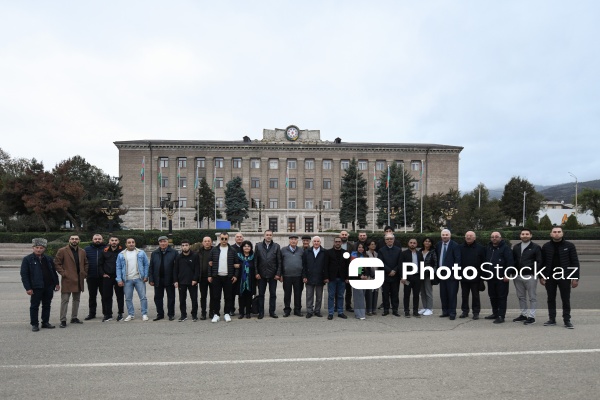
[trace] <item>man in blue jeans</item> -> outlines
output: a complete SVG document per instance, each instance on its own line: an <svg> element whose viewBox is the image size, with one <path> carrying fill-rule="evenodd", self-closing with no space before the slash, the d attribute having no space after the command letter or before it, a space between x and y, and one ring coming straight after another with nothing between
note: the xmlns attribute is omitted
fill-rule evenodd
<svg viewBox="0 0 600 400"><path fill-rule="evenodd" d="M328 321L333 319L335 299L337 298L337 307L338 317L344 319L348 317L343 313L345 284L348 283L348 276L350 257L344 257L345 250L342 249L342 238L337 236L334 240L334 248L327 250L328 264L324 282L328 285Z"/></svg>
<svg viewBox="0 0 600 400"><path fill-rule="evenodd" d="M128 322L135 318L135 312L133 304L133 293L134 287L137 292L141 303L142 317L142 321L148 321L148 311L145 284L148 280L149 261L144 251L135 247L135 239L129 237L126 241L126 249L119 254L117 258L117 264L116 279L119 286L124 287L125 297L128 314L124 321Z"/></svg>

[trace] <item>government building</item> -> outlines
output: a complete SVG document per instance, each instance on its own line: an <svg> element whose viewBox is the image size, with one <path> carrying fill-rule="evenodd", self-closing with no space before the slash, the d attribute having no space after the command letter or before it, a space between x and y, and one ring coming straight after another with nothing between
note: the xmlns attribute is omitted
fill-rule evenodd
<svg viewBox="0 0 600 400"><path fill-rule="evenodd" d="M392 163L401 163L417 180L413 185L418 196L458 189L459 155L464 147L435 144L389 143L347 143L338 137L331 140L322 140L320 130L304 130L292 125L285 129L263 130L262 140L245 136L238 141L200 140L146 140L118 141L114 143L119 150L119 172L122 177L123 205L129 211L122 217L124 226L133 229L166 229L167 217L161 211L161 198L170 193L173 199L178 199L180 207L173 216L173 229L213 228L215 222L195 221L196 194L195 189L197 179L205 178L215 192L216 204L225 220L224 192L227 182L237 176L241 177L250 204L249 217L242 225L242 231L257 231L269 228L276 232L315 232L347 228L339 223L340 188L343 177L352 157L357 160L359 169L367 181L369 214L365 230L378 230L371 217L374 207L374 184L379 185L383 171Z"/></svg>

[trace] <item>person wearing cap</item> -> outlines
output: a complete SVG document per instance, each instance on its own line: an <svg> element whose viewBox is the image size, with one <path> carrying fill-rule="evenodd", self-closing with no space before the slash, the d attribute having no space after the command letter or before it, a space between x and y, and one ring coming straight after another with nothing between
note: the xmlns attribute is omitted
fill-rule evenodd
<svg viewBox="0 0 600 400"><path fill-rule="evenodd" d="M61 293L60 328L66 328L66 318L69 300L72 294L73 298L70 323L81 324L84 323L78 319L78 311L81 293L84 291L85 280L88 272L88 261L85 251L79 247L80 239L78 235L71 235L69 239L69 244L58 250L54 260L56 270L62 277Z"/></svg>
<svg viewBox="0 0 600 400"><path fill-rule="evenodd" d="M311 248L311 237L308 235L303 235L301 238L302 242L302 246L303 250L307 250Z"/></svg>
<svg viewBox="0 0 600 400"><path fill-rule="evenodd" d="M44 254L47 244L46 239L40 238L36 238L32 240L33 252L23 258L20 273L22 282L28 296L30 296L30 323L34 332L39 331L39 321L38 317L40 302L42 305L42 328L49 329L55 328L49 321L52 301L54 292L60 290L59 281L52 258Z"/></svg>
<svg viewBox="0 0 600 400"><path fill-rule="evenodd" d="M282 276L284 295L284 317L288 317L291 312L291 303L292 291L294 296L294 315L302 317L301 311L302 307L301 302L304 285L302 278L302 259L304 250L298 247L298 235L293 234L289 236L289 245L285 247L281 248L282 270Z"/></svg>
<svg viewBox="0 0 600 400"><path fill-rule="evenodd" d="M167 235L158 237L158 248L152 252L150 259L149 270L149 284L154 287L154 300L157 311L157 316L152 321L156 321L164 319L164 293L167 292L167 313L170 322L175 319L175 289L173 279L173 274L175 259L177 256L177 252L169 246Z"/></svg>

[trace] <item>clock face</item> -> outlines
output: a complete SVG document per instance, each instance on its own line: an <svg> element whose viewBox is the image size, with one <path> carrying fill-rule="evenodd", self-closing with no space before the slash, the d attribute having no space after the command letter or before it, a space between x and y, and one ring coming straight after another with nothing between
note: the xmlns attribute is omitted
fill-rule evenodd
<svg viewBox="0 0 600 400"><path fill-rule="evenodd" d="M296 141L299 137L299 129L295 126L289 126L286 130L286 138L291 141Z"/></svg>

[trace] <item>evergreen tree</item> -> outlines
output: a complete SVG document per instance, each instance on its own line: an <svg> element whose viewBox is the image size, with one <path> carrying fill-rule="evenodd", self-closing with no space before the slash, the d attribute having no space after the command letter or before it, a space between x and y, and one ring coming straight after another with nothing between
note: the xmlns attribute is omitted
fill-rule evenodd
<svg viewBox="0 0 600 400"><path fill-rule="evenodd" d="M215 194L208 184L204 176L200 181L199 185L197 189L197 197L199 204L196 211L196 220L200 219L200 222L206 218L208 222L208 225L210 225L210 220L214 220L215 214ZM217 210L217 218L221 218L222 216L219 210Z"/></svg>
<svg viewBox="0 0 600 400"><path fill-rule="evenodd" d="M231 181L227 182L225 192L225 212L227 216L227 220L233 224L237 224L239 229L244 219L248 218L249 203L242 185L242 179L239 177L234 177Z"/></svg>
<svg viewBox="0 0 600 400"><path fill-rule="evenodd" d="M582 212L591 211L594 218L596 224L600 224L600 189L584 188L578 197L578 206Z"/></svg>
<svg viewBox="0 0 600 400"><path fill-rule="evenodd" d="M551 231L553 225L548 215L544 215L540 220L538 228L542 231Z"/></svg>
<svg viewBox="0 0 600 400"><path fill-rule="evenodd" d="M571 214L568 218L563 227L566 230L573 230L580 229L580 226L575 215L576 214Z"/></svg>
<svg viewBox="0 0 600 400"><path fill-rule="evenodd" d="M362 173L358 169L357 161L353 158L350 162L342 181L340 200L341 205L339 214L340 222L343 224L351 223L353 232L356 230L356 223L355 216L357 217L359 226L365 226L367 222L368 207L367 202L367 182Z"/></svg>
<svg viewBox="0 0 600 400"><path fill-rule="evenodd" d="M452 219L452 225L456 232L465 232L469 230L491 230L503 225L506 218L500 209L498 200L491 200L487 189L484 184L479 184L472 192L464 194L458 202L456 213Z"/></svg>
<svg viewBox="0 0 600 400"><path fill-rule="evenodd" d="M377 222L378 226L387 225L388 215L388 187L389 185L390 213L390 222L391 226L404 226L404 196L406 207L406 226L413 225L418 218L418 201L412 183L416 181L402 165L393 162L389 167L389 182L388 179L388 170L382 171L381 179L381 183L377 191L376 205L378 209Z"/></svg>
<svg viewBox="0 0 600 400"><path fill-rule="evenodd" d="M522 225L523 221L523 202L524 192L526 192L526 196L525 219L533 215L537 214L541 206L543 200L543 196L537 192L532 184L528 181L517 176L512 178L505 186L503 195L500 201L500 207L509 220L514 219L517 226Z"/></svg>

